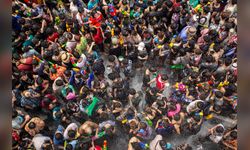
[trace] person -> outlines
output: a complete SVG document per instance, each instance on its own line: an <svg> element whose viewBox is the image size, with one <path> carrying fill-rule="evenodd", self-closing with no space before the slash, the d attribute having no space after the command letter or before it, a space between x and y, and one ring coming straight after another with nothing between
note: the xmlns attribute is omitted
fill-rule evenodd
<svg viewBox="0 0 250 150"><path fill-rule="evenodd" d="M237 80L238 76L237 65L238 38L237 33L237 0L224 0L220 1L198 0L185 1L177 0L73 0L48 1L13 0L12 5L12 99L12 129L13 149L100 149L102 144L104 149L118 149L127 142L129 150L154 149L207 149L206 144L195 138L200 136L207 121L216 122L224 125L224 121L217 118L223 117L233 119L232 124L237 124L236 114L238 105ZM237 130L226 126L219 125L210 130L210 134L203 140L208 140L222 149L235 148L237 143L236 136ZM172 136L189 139L180 145L169 143L159 137ZM187 145L192 143L201 142L198 144ZM33 138L35 145L31 146ZM155 128L155 132L151 132L152 128Z"/></svg>
<svg viewBox="0 0 250 150"><path fill-rule="evenodd" d="M222 144L229 148L233 149L237 149L237 129L235 129L230 131L225 132L224 136L223 134Z"/></svg>
<svg viewBox="0 0 250 150"><path fill-rule="evenodd" d="M48 149L54 149L53 147L53 143L50 138L51 137L45 136L44 136L41 134L37 134L33 137L32 141L33 145L34 145L35 149L39 150Z"/></svg>
<svg viewBox="0 0 250 150"><path fill-rule="evenodd" d="M32 136L33 136L38 133L42 131L44 129L45 125L44 121L40 118L38 117L33 117L35 118L31 118L31 120L26 124L24 129L25 129L26 132Z"/></svg>
<svg viewBox="0 0 250 150"><path fill-rule="evenodd" d="M30 119L30 116L28 115L24 115L22 111L18 110L13 110L12 117L12 128L16 130L18 130L22 129L25 125Z"/></svg>
<svg viewBox="0 0 250 150"><path fill-rule="evenodd" d="M70 123L64 131L63 134L65 140L69 140L68 139L70 140L75 139L78 135L77 136L78 131L78 127L75 123L71 123L71 125Z"/></svg>
<svg viewBox="0 0 250 150"><path fill-rule="evenodd" d="M209 139L215 143L218 143L222 140L224 132L225 132L225 129L223 125L221 124L219 124L215 126L214 127L209 129L209 135L210 133L209 138Z"/></svg>

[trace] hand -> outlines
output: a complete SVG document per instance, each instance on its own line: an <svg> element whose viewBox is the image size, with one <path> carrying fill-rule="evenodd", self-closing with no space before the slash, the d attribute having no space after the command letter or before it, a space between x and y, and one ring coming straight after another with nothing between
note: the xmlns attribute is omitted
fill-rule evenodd
<svg viewBox="0 0 250 150"><path fill-rule="evenodd" d="M29 115L25 115L25 120L30 120L31 117Z"/></svg>

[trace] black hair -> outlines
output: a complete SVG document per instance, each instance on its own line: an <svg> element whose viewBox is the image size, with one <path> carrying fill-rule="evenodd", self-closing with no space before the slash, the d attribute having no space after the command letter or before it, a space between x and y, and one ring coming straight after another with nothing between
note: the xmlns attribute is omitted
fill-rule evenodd
<svg viewBox="0 0 250 150"><path fill-rule="evenodd" d="M74 130L69 130L68 132L68 136L71 138L75 138L76 134L76 131Z"/></svg>
<svg viewBox="0 0 250 150"><path fill-rule="evenodd" d="M28 128L31 129L35 129L36 128L36 124L34 122L30 122L28 125Z"/></svg>
<svg viewBox="0 0 250 150"><path fill-rule="evenodd" d="M114 62L115 60L115 56L113 55L109 55L108 58L109 63L110 62Z"/></svg>
<svg viewBox="0 0 250 150"><path fill-rule="evenodd" d="M199 122L201 120L201 116L199 115L194 115L193 118L196 122Z"/></svg>
<svg viewBox="0 0 250 150"><path fill-rule="evenodd" d="M57 72L55 68L52 68L50 69L51 73L56 73Z"/></svg>
<svg viewBox="0 0 250 150"><path fill-rule="evenodd" d="M36 80L36 82L39 86L40 85L43 83L43 79L40 77L39 76Z"/></svg>
<svg viewBox="0 0 250 150"><path fill-rule="evenodd" d="M155 67L150 67L149 70L151 72L156 72L157 71Z"/></svg>
<svg viewBox="0 0 250 150"><path fill-rule="evenodd" d="M129 89L129 94L134 95L136 94L136 90L134 88L130 88L132 89Z"/></svg>
<svg viewBox="0 0 250 150"><path fill-rule="evenodd" d="M162 148L165 148L166 144L167 143L163 140L161 140L160 139L159 144Z"/></svg>
<svg viewBox="0 0 250 150"><path fill-rule="evenodd" d="M234 5L237 4L237 0L232 0L232 4Z"/></svg>
<svg viewBox="0 0 250 150"><path fill-rule="evenodd" d="M72 51L74 52L72 53L75 58L79 59L80 58L80 54L76 51Z"/></svg>
<svg viewBox="0 0 250 150"><path fill-rule="evenodd" d="M51 141L45 141L45 143L43 143L42 148L42 150L49 150L53 149L53 147L51 143L49 142Z"/></svg>
<svg viewBox="0 0 250 150"><path fill-rule="evenodd" d="M230 132L230 136L234 139L237 139L237 131L234 130Z"/></svg>
<svg viewBox="0 0 250 150"><path fill-rule="evenodd" d="M13 53L12 57L16 60L19 60L20 58L19 54L17 53Z"/></svg>
<svg viewBox="0 0 250 150"><path fill-rule="evenodd" d="M203 109L204 107L204 103L199 101L198 103L197 101L197 106L199 109Z"/></svg>
<svg viewBox="0 0 250 150"><path fill-rule="evenodd" d="M62 114L60 111L57 111L55 114L56 119L57 118L61 118Z"/></svg>
<svg viewBox="0 0 250 150"><path fill-rule="evenodd" d="M154 88L151 88L151 92L154 94L155 94L159 91L158 90L156 87L152 87Z"/></svg>
<svg viewBox="0 0 250 150"><path fill-rule="evenodd" d="M35 59L32 60L32 65L38 66L36 65L38 65L38 61Z"/></svg>
<svg viewBox="0 0 250 150"><path fill-rule="evenodd" d="M213 109L217 112L221 111L221 106L217 105L215 105L214 104Z"/></svg>
<svg viewBox="0 0 250 150"><path fill-rule="evenodd" d="M180 114L175 114L177 115L173 115L175 116L173 117L175 121L181 120L180 119Z"/></svg>
<svg viewBox="0 0 250 150"><path fill-rule="evenodd" d="M131 143L132 146L134 150L143 150L138 142L135 142Z"/></svg>
<svg viewBox="0 0 250 150"><path fill-rule="evenodd" d="M64 139L63 138L63 135L61 133L57 132L55 135L55 139L60 140Z"/></svg>
<svg viewBox="0 0 250 150"><path fill-rule="evenodd" d="M232 59L228 57L226 57L225 60L225 65L228 66L232 63Z"/></svg>
<svg viewBox="0 0 250 150"><path fill-rule="evenodd" d="M205 35L203 38L205 42L210 42L211 41L211 37L209 35Z"/></svg>
<svg viewBox="0 0 250 150"><path fill-rule="evenodd" d="M65 148L67 150L73 150L73 146L71 144L67 144Z"/></svg>
<svg viewBox="0 0 250 150"><path fill-rule="evenodd" d="M216 90L215 95L217 98L222 98L223 97L223 93L219 91L217 91Z"/></svg>
<svg viewBox="0 0 250 150"><path fill-rule="evenodd" d="M92 34L96 34L97 33L97 29L95 28L91 28L90 31Z"/></svg>
<svg viewBox="0 0 250 150"><path fill-rule="evenodd" d="M169 0L168 0L163 3L167 5L167 7L171 8L173 6L173 2Z"/></svg>
<svg viewBox="0 0 250 150"><path fill-rule="evenodd" d="M13 109L12 114L12 118L14 118L18 116L18 114L17 110Z"/></svg>
<svg viewBox="0 0 250 150"><path fill-rule="evenodd" d="M51 103L51 99L47 98L49 97L45 97L44 96L43 101L45 105L49 105Z"/></svg>
<svg viewBox="0 0 250 150"><path fill-rule="evenodd" d="M64 73L68 78L71 74L71 71L69 70L65 70Z"/></svg>
<svg viewBox="0 0 250 150"><path fill-rule="evenodd" d="M39 39L37 38L33 38L32 41L33 44L35 45L39 43Z"/></svg>
<svg viewBox="0 0 250 150"><path fill-rule="evenodd" d="M193 150L193 148L189 145L187 145L185 149L186 150Z"/></svg>
<svg viewBox="0 0 250 150"><path fill-rule="evenodd" d="M206 5L203 9L205 13L209 13L210 12L210 8L207 6Z"/></svg>
<svg viewBox="0 0 250 150"><path fill-rule="evenodd" d="M162 75L161 79L164 81L168 80L168 76L166 75Z"/></svg>
<svg viewBox="0 0 250 150"><path fill-rule="evenodd" d="M224 132L224 128L221 126L217 126L215 130L217 133L223 133Z"/></svg>
<svg viewBox="0 0 250 150"><path fill-rule="evenodd" d="M49 27L48 26L45 32L47 35L51 35L54 31L53 32L53 28Z"/></svg>

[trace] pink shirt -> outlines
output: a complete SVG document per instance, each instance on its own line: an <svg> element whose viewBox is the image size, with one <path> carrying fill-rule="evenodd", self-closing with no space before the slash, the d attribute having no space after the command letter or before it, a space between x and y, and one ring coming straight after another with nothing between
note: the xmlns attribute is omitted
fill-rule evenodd
<svg viewBox="0 0 250 150"><path fill-rule="evenodd" d="M168 117L172 117L176 115L176 114L180 112L181 108L181 105L180 104L176 104L176 110L173 111L169 111L168 113Z"/></svg>

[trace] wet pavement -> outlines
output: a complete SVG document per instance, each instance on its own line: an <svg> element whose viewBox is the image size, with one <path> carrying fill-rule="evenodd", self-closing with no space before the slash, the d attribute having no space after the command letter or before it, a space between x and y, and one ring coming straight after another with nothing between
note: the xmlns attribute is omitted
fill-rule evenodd
<svg viewBox="0 0 250 150"><path fill-rule="evenodd" d="M199 142L199 137L203 137L208 134L208 129L219 123L221 123L227 128L231 128L233 127L238 123L228 117L220 116L215 115L213 119L208 121L203 122L202 126L199 132L195 135L178 135L175 133L171 135L163 137L165 141L171 143L173 147L175 147L181 144L187 143L191 145L194 150L219 150L221 149L219 145L215 144L210 141L205 141ZM109 150L127 150L128 144L128 142L130 138L128 134L120 127L118 127L118 131L116 135L114 140L112 140L112 143L109 143ZM130 87L135 89L137 91L141 91L142 82L143 76L145 69L141 68L134 71L134 76L131 80L130 83ZM170 77L170 78L170 83L172 79L170 76L171 72L170 71L165 69L168 66L164 66L166 67L158 68L158 72L166 74ZM139 105L139 112L141 112L146 103L144 98L146 94L143 94L143 97ZM170 87L163 92L164 96L168 97L170 92ZM152 134L152 138L146 141L148 142L154 138L156 134L154 131ZM107 60L107 56L103 56L104 61ZM123 76L122 72L120 76Z"/></svg>

